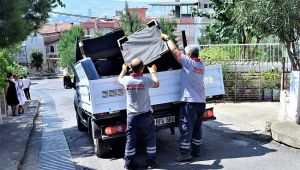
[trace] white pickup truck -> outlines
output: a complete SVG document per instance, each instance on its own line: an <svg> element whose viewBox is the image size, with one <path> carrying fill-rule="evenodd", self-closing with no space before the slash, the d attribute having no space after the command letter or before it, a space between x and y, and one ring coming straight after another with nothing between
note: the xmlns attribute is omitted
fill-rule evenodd
<svg viewBox="0 0 300 170"><path fill-rule="evenodd" d="M120 71L123 62L117 40L125 35L121 29L94 39L86 39L76 43L76 58L77 62L74 66L75 80L73 87L76 91L74 99L74 105L76 113L78 128L80 131L87 130L91 134L94 141L95 154L100 157L106 152L116 147L117 148L125 144L126 116L126 97L124 88L117 83L117 76ZM155 124L157 130L168 128L173 129L178 126L179 112L179 108L180 72L180 68L169 71L162 71L157 73L160 83L160 87L155 89L150 89L151 103L154 112ZM205 90L208 97L224 94L224 88L221 65L206 66L205 79ZM213 112L213 108L206 109L205 119L214 119ZM84 59L85 55L89 58ZM147 73L145 76L149 76Z"/></svg>

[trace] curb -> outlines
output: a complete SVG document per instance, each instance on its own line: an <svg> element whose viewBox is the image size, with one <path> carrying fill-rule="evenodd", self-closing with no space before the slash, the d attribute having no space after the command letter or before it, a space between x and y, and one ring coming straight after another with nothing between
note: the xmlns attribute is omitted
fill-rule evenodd
<svg viewBox="0 0 300 170"><path fill-rule="evenodd" d="M20 170L24 162L26 153L27 153L28 149L29 142L31 138L35 128L36 128L36 121L39 115L39 108L41 104L40 101L35 102L38 103L37 106L33 107L32 106L29 108L35 108L36 110L35 109L35 113L32 123L32 127L28 136L28 138L26 142L26 146L19 162L18 161L17 169Z"/></svg>
<svg viewBox="0 0 300 170"><path fill-rule="evenodd" d="M30 80L39 80L48 79L52 79L63 78L63 76L43 76L39 77L29 77Z"/></svg>
<svg viewBox="0 0 300 170"><path fill-rule="evenodd" d="M299 149L300 149L300 125L295 124L291 122L285 121L275 121L277 122L273 122L271 126L271 130L272 138L276 141L280 143L282 143L291 147L293 147Z"/></svg>
<svg viewBox="0 0 300 170"><path fill-rule="evenodd" d="M257 141L265 143L265 142L269 142L273 140L271 134L272 133L268 131L260 133L255 132L239 131L234 130L230 129L227 130L222 127L221 128L216 125L213 123L207 122L203 122L203 126L204 126L209 129L213 131L226 134L226 136L228 136L231 138L243 138Z"/></svg>

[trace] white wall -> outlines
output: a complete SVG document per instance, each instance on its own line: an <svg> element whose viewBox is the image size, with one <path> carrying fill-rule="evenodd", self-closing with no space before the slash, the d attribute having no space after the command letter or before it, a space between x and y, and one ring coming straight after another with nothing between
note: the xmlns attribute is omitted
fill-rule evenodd
<svg viewBox="0 0 300 170"><path fill-rule="evenodd" d="M46 51L44 43L44 39L42 35L38 33L34 34L35 33L31 33L23 43L22 41L22 45L20 53L15 57L15 61L22 63L27 63L25 62L31 63L31 57L30 57L32 52L36 50L42 52L44 60L44 63L46 63ZM27 56L27 61L26 58L26 54Z"/></svg>

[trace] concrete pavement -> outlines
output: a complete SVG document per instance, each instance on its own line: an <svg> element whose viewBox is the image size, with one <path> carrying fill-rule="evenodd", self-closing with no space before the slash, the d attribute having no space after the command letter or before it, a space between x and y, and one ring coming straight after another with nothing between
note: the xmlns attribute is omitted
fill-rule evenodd
<svg viewBox="0 0 300 170"><path fill-rule="evenodd" d="M221 131L228 134L235 135L239 135L246 136L252 138L266 140L273 139L279 142L295 148L300 148L300 126L292 122L280 120L278 119L278 115L280 108L280 102L246 102L244 103L224 103L208 104L207 107L214 107L215 115L217 117L216 121L211 121L205 122L205 126L207 126L213 129Z"/></svg>
<svg viewBox="0 0 300 170"><path fill-rule="evenodd" d="M273 102L251 102L247 103L226 103L208 104L207 107L215 107L215 114L217 118L215 121L208 121L204 123L204 126L233 136L239 135L252 138L256 140L269 140L273 139L280 142L296 148L300 148L299 142L300 138L300 126L288 121L279 121L277 120L280 104ZM30 101L25 104L27 105L25 114L18 117L4 117L2 126L0 124L0 164L2 169L18 169L23 162L26 149L34 124L35 119L37 116L39 105L39 101ZM56 132L60 135L63 135L56 123L53 124L51 120L57 120L55 111L54 113L52 108L55 108L51 102L46 100L44 109L42 109L42 114L46 117L42 118L43 124L46 123L48 127L43 127L44 131L43 136L45 137L44 140L48 139L46 132ZM46 141L42 141L42 143L47 143L47 149L52 144L50 149L60 149L56 146L62 146L61 144L57 145L51 139L50 143ZM39 164L39 168L43 169L43 161L41 161L45 150L42 149L34 153L39 153ZM70 163L70 157L68 157L68 163ZM65 141L62 142L66 145Z"/></svg>
<svg viewBox="0 0 300 170"><path fill-rule="evenodd" d="M27 101L25 105L25 112L22 116L14 117L9 116L3 118L3 124L0 125L0 161L1 169L6 170L11 170L18 169L23 162L28 140L30 137L32 130L34 126L34 122L38 114L39 102L40 101L34 100L30 101Z"/></svg>

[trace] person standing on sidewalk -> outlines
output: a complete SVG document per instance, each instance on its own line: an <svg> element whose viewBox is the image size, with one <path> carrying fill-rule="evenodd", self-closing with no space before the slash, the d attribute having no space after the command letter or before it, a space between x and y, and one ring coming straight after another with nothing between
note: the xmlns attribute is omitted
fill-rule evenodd
<svg viewBox="0 0 300 170"><path fill-rule="evenodd" d="M143 76L144 65L142 59L136 58L131 61L130 65L133 72L130 76L125 76L128 69L128 65L123 64L121 73L118 78L118 82L125 87L127 99L127 124L126 137L127 139L125 149L125 156L124 156L126 169L135 169L139 166L134 162L134 158L136 151L136 147L137 135L140 134L144 136L142 136L147 142L147 162L146 169L156 168L155 158L156 160L156 140L154 120L152 113L152 109L150 103L149 88L159 88L159 80L155 74L157 69L155 65L148 67L149 73L150 71L151 78Z"/></svg>
<svg viewBox="0 0 300 170"><path fill-rule="evenodd" d="M11 73L7 73L7 84L5 88L5 94L7 105L11 106L12 112L12 116L18 116L18 112L19 102L17 94L16 86L14 81L13 80L13 74Z"/></svg>
<svg viewBox="0 0 300 170"><path fill-rule="evenodd" d="M18 74L14 74L14 81L16 86L16 90L19 102L19 111L18 111L19 113L17 114L23 114L24 112L24 106L26 99L23 89L23 83Z"/></svg>
<svg viewBox="0 0 300 170"><path fill-rule="evenodd" d="M176 159L177 162L181 162L190 161L192 158L192 156L200 157L200 146L202 143L202 123L206 105L205 97L204 82L204 77L205 67L203 62L198 58L199 54L199 49L195 46L188 46L185 50L185 54L182 54L177 48L173 41L166 35L162 34L160 39L167 41L168 47L182 67L181 76L181 90L180 95L181 101L180 112L179 129L181 134L180 141L180 155Z"/></svg>
<svg viewBox="0 0 300 170"><path fill-rule="evenodd" d="M22 79L23 83L23 90L27 99L27 100L31 100L30 91L29 92L31 83L30 78L29 80L25 74L24 79Z"/></svg>

